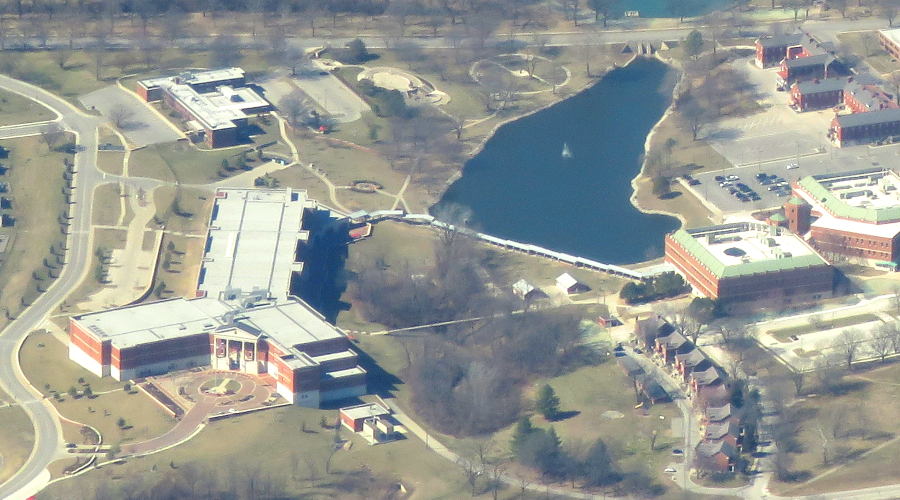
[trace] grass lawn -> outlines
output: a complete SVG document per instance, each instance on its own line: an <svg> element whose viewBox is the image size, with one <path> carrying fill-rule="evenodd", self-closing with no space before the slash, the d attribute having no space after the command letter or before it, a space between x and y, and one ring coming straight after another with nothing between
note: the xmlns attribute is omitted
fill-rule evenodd
<svg viewBox="0 0 900 500"><path fill-rule="evenodd" d="M30 421L24 410L17 406L0 406L0 450L0 485L6 480L24 464L31 452L34 441L34 431ZM0 391L0 404L5 405L10 399L4 392Z"/></svg>
<svg viewBox="0 0 900 500"><path fill-rule="evenodd" d="M10 125L51 120L57 116L54 113L42 105L32 100L11 92L4 91L0 91L0 126Z"/></svg>
<svg viewBox="0 0 900 500"><path fill-rule="evenodd" d="M798 326L774 330L767 332L782 342L791 342L790 336L799 336L819 331L840 328L850 327L868 322L879 321L879 317L873 314L863 314L837 318L828 319L824 313L820 322L817 326L809 324L799 325Z"/></svg>
<svg viewBox="0 0 900 500"><path fill-rule="evenodd" d="M128 394L121 390L123 383L108 377L100 378L68 359L67 347L50 334L35 332L28 337L20 352L21 365L30 382L47 396L53 391L60 393L63 401L54 401L54 405L67 418L94 426L102 433L105 442L128 441L140 441L157 436L167 431L173 424L172 418L147 396L141 393ZM90 399L85 397L71 398L67 393L70 387L76 387L80 392L84 386L77 381L82 377L96 395ZM120 431L116 422L120 416L132 427ZM97 394L112 390L109 394ZM104 410L108 410L110 415L105 415Z"/></svg>
<svg viewBox="0 0 900 500"><path fill-rule="evenodd" d="M206 184L223 179L218 174L225 160L235 166L242 153L251 149L252 145L212 150L200 150L184 140L148 146L132 153L129 163L129 174L133 176L154 178L169 182L176 181L183 184ZM248 154L249 165L253 166L257 163L254 155ZM232 174L242 172L237 170Z"/></svg>
<svg viewBox="0 0 900 500"><path fill-rule="evenodd" d="M51 486L38 497L48 499L69 498L73 489L91 493L102 483L115 487L127 482L133 483L138 475L145 480L158 481L175 474L170 467L195 469L200 489L210 482L217 482L217 487L227 489L229 484L237 486L245 478L254 473L283 486L288 494L315 497L352 498L369 498L365 489L343 490L338 483L339 474L358 475L363 467L378 477L399 482L412 491L412 498L458 498L467 495L463 475L457 467L426 449L422 443L414 438L381 446L368 446L361 438L351 437L347 429L342 429L341 437L353 441L350 450L340 450L333 457L331 474L325 472L325 464L335 431L320 428L318 423L322 417L334 422L337 411L286 407L214 422L190 442L163 452L101 469Z"/></svg>
<svg viewBox="0 0 900 500"><path fill-rule="evenodd" d="M47 268L44 263L45 257L50 265L56 266L57 258L49 253L51 245L61 248L64 238L58 219L68 208L62 192L67 182L63 178L63 158L72 156L61 153L50 152L37 136L0 141L1 145L11 150L9 159L4 162L10 168L0 181L8 183L10 191L2 196L12 199L11 215L15 216L15 226L0 229L0 233L10 235L10 242L5 253L1 254L0 281L3 285L3 292L0 296L0 307L15 316L26 304L30 304L40 293L37 289L47 286ZM0 316L0 327L5 326L7 318ZM34 279L33 272L38 274L40 280Z"/></svg>
<svg viewBox="0 0 900 500"><path fill-rule="evenodd" d="M112 151L102 151L98 153L98 167L104 172L116 175L122 175L123 171L123 165L125 153Z"/></svg>
<svg viewBox="0 0 900 500"><path fill-rule="evenodd" d="M394 170L389 161L380 154L370 150L355 148L316 134L301 133L293 134L292 139L300 152L301 162L306 163L312 163L319 169L325 172L326 177L337 186L350 186L354 180L371 180L380 183L387 192L396 193L402 185L407 173Z"/></svg>
<svg viewBox="0 0 900 500"><path fill-rule="evenodd" d="M109 183L98 186L94 192L92 211L92 223L96 225L108 225L113 226L119 224L119 219L122 212L122 199L120 185L116 183Z"/></svg>
<svg viewBox="0 0 900 500"><path fill-rule="evenodd" d="M163 186L153 190L153 199L156 209L156 217L165 224L165 228L170 231L185 232L192 234L205 234L214 202L212 190L193 188L183 188L172 186ZM155 223L151 220L150 224Z"/></svg>
<svg viewBox="0 0 900 500"><path fill-rule="evenodd" d="M152 301L162 298L179 297L177 296L193 297L197 287L197 282L206 238L189 237L168 233L163 236L162 246L163 250L162 257L156 262L157 268L153 287L154 293L149 296L147 300ZM171 263L168 269L163 266L165 254L171 254ZM174 245L175 251L170 253L167 249L170 243Z"/></svg>
<svg viewBox="0 0 900 500"><path fill-rule="evenodd" d="M870 370L856 372L845 379L852 384L850 390L841 395L819 394L815 397L809 397L798 403L804 412L805 417L798 439L802 447L802 452L793 454L793 470L806 472L810 479L805 483L778 483L773 481L773 488L778 494L801 495L818 493L823 491L846 490L896 483L900 477L900 472L896 465L900 450L900 441L895 440L900 433L900 422L896 417L900 409L900 364L894 363L885 365L876 365ZM816 422L823 421L828 429L829 416L840 408L854 409L843 420L842 432L837 443L843 450L843 459L831 461L828 465L823 465L821 441ZM885 443L889 443L878 451L865 455L869 451ZM833 472L817 480L817 476L834 468Z"/></svg>
<svg viewBox="0 0 900 500"><path fill-rule="evenodd" d="M538 427L553 426L563 442L582 441L589 444L601 437L614 451L619 467L626 471L646 468L665 485L670 480L663 478L663 468L673 460L670 449L682 447L683 439L672 435L672 419L680 417L680 413L673 403L655 405L647 412L634 409L635 397L630 379L624 375L612 358L598 366L582 368L566 375L534 383L534 389L546 383L552 386L560 400L560 409L564 412L577 412L574 416L555 422L548 422L538 415L531 420ZM497 434L497 442L508 443L512 431L511 427ZM610 418L603 415L606 411L622 413L623 418ZM653 431L658 432L654 448L650 450L650 438Z"/></svg>

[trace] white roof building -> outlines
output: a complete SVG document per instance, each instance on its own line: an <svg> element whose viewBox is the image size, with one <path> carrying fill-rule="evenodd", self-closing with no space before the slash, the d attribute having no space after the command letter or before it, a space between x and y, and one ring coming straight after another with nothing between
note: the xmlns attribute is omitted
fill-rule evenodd
<svg viewBox="0 0 900 500"><path fill-rule="evenodd" d="M201 295L232 300L256 293L281 300L289 296L292 274L301 272L303 264L297 260L298 245L308 240L310 234L302 228L304 210L317 208L316 201L307 199L305 191L289 189L242 189L222 188L217 191L209 228L204 256L197 288Z"/></svg>

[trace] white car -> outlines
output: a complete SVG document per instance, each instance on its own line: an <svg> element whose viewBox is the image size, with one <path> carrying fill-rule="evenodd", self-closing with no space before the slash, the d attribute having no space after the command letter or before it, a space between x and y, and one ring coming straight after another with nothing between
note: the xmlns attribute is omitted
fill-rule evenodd
<svg viewBox="0 0 900 500"><path fill-rule="evenodd" d="M799 168L799 165L796 163L791 163L787 165L786 168L788 170Z"/></svg>
<svg viewBox="0 0 900 500"><path fill-rule="evenodd" d="M675 468L671 467L666 467L664 470L665 473L673 473L677 472Z"/></svg>

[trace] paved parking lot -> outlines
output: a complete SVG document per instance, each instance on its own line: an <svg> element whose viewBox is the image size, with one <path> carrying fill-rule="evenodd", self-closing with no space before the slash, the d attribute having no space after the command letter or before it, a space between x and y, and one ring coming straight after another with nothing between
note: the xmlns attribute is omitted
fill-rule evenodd
<svg viewBox="0 0 900 500"><path fill-rule="evenodd" d="M746 95L756 94L758 100L768 107L761 112L751 116L725 119L712 126L705 135L711 146L735 165L745 165L829 151L833 148L825 136L834 112L826 110L797 113L788 107L788 93L775 90L775 69L762 70L754 66L750 59L740 59L731 64L734 69L745 76L753 87Z"/></svg>
<svg viewBox="0 0 900 500"><path fill-rule="evenodd" d="M98 110L104 117L109 118L114 110L123 109L127 110L128 115L123 124L121 130L131 144L136 147L179 140L182 136L168 123L134 95L115 86L109 86L82 96L79 99L86 108Z"/></svg>
<svg viewBox="0 0 900 500"><path fill-rule="evenodd" d="M723 120L710 128L706 135L711 145L735 166L724 171L709 172L693 176L701 183L690 188L715 206L725 215L745 213L780 206L789 198L788 194L779 195L768 189L771 185L763 185L756 178L757 174L779 177L790 183L808 175L843 172L880 166L900 168L900 144L879 147L861 146L838 148L831 145L824 137L834 113L829 110L798 113L787 107L787 93L775 91L775 70L761 70L751 65L749 60L740 60L733 63L736 70L745 74L761 101L770 104L767 109L753 116ZM742 183L759 195L759 200L741 201L726 188L720 187L714 177L732 175L739 177L733 184ZM797 168L786 168L791 164L797 164Z"/></svg>

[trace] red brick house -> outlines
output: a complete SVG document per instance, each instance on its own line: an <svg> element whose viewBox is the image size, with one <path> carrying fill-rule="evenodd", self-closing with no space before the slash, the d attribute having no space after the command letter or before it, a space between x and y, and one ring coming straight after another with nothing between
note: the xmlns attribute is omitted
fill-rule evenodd
<svg viewBox="0 0 900 500"><path fill-rule="evenodd" d="M688 343L688 340L681 334L673 331L667 335L657 337L655 341L655 350L662 358L665 364L669 364L674 362L676 352L679 348Z"/></svg>
<svg viewBox="0 0 900 500"><path fill-rule="evenodd" d="M720 473L733 472L735 469L735 465L738 453L734 446L725 441L704 440L697 446L696 451L697 466L700 470L713 473Z"/></svg>
<svg viewBox="0 0 900 500"><path fill-rule="evenodd" d="M839 147L857 144L865 144L900 136L900 108L890 108L870 112L836 116L832 121L828 134L829 138Z"/></svg>
<svg viewBox="0 0 900 500"><path fill-rule="evenodd" d="M847 81L842 78L830 78L826 79L816 79L811 81L799 82L793 83L790 88L790 103L791 107L800 112L811 110L824 109L839 105L843 101L844 91Z"/></svg>
<svg viewBox="0 0 900 500"><path fill-rule="evenodd" d="M761 68L766 68L778 65L783 60L787 57L788 49L796 49L800 47L804 38L804 34L789 34L758 38L755 42L755 64Z"/></svg>
<svg viewBox="0 0 900 500"><path fill-rule="evenodd" d="M704 439L725 441L740 452L741 430L739 425L735 419L727 419L720 422L711 423L705 426L704 431Z"/></svg>
<svg viewBox="0 0 900 500"><path fill-rule="evenodd" d="M732 410L730 402L717 406L709 406L705 408L702 423L706 425L717 422L721 422L732 417Z"/></svg>
<svg viewBox="0 0 900 500"><path fill-rule="evenodd" d="M697 368L703 369L703 366L710 363L704 354L691 343L690 348L680 353L676 353L675 358L675 370L681 375L683 382L688 382L692 372Z"/></svg>
<svg viewBox="0 0 900 500"><path fill-rule="evenodd" d="M891 109L900 107L896 103L894 97L888 94L875 84L868 84L860 82L851 78L846 85L843 94L843 103L854 113L862 113L887 109Z"/></svg>

